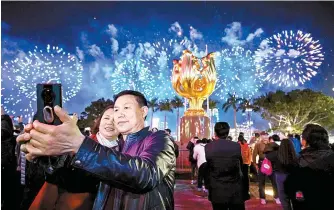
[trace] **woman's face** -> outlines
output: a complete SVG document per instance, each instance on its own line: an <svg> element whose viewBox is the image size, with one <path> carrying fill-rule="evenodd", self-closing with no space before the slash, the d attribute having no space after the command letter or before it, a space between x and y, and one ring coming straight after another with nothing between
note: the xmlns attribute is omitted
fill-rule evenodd
<svg viewBox="0 0 334 210"><path fill-rule="evenodd" d="M113 108L111 108L104 112L104 113L101 118L99 129L100 134L105 138L109 140L111 140L115 138L115 136L118 136L119 134L114 125L114 112Z"/></svg>

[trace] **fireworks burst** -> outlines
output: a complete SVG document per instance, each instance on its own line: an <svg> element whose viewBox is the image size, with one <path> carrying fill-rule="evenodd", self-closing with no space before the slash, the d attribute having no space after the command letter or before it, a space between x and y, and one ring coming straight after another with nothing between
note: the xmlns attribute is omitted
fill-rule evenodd
<svg viewBox="0 0 334 210"><path fill-rule="evenodd" d="M253 97L259 90L263 83L263 76L259 75L256 70L253 54L250 50L246 50L239 46L229 49L225 49L221 51L216 52L216 56L215 60L217 72L218 80L217 79L216 89L213 94L217 97L224 101L227 99L228 93L234 94L238 97L249 99Z"/></svg>
<svg viewBox="0 0 334 210"><path fill-rule="evenodd" d="M146 97L150 97L155 94L156 91L154 83L155 83L154 78L152 74L147 67L144 66L140 60L132 59L127 59L119 63L116 60L115 64L115 68L110 77L111 86L113 93L118 93L124 90L134 90L142 92Z"/></svg>
<svg viewBox="0 0 334 210"><path fill-rule="evenodd" d="M270 82L273 84L277 84L280 86L298 86L299 84L303 84L317 74L317 70L324 60L324 55L322 52L322 47L317 39L317 41L312 38L310 33L305 34L298 29L297 33L284 31L262 41L259 49L255 53L255 60L258 73L265 76L264 80Z"/></svg>
<svg viewBox="0 0 334 210"><path fill-rule="evenodd" d="M171 80L173 64L173 59L179 58L185 48L185 41L179 42L175 39L168 40L164 39L160 42L152 43L152 47L149 53L145 53L141 61L143 62L144 66L148 68L152 73L153 77L154 77L152 83L154 83L155 89L154 93L149 97L169 98L174 97L176 94L172 87Z"/></svg>
<svg viewBox="0 0 334 210"><path fill-rule="evenodd" d="M61 83L63 87L63 102L66 102L76 95L80 89L82 82L82 74L83 68L80 61L74 56L63 51L63 49L56 46L47 45L46 50L40 49L36 46L32 52L30 51L21 59L17 58L8 62L4 62L2 68L3 80L7 82L1 83L6 85L2 92L3 96L3 105L6 112L13 115L18 114L22 115L25 117L31 117L34 111L36 98L36 85L39 83Z"/></svg>

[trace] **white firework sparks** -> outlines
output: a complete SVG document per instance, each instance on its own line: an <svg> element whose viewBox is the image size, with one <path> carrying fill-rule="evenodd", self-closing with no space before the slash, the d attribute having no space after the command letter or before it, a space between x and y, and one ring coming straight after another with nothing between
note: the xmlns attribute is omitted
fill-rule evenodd
<svg viewBox="0 0 334 210"><path fill-rule="evenodd" d="M26 56L21 59L17 58L13 60L4 62L2 68L2 80L6 81L6 87L2 90L3 104L6 113L13 114L19 114L25 117L30 117L34 111L36 98L36 85L39 83L61 83L63 87L63 102L66 102L76 95L80 89L82 84L82 76L83 68L80 62L75 56L65 52L61 47L47 45L46 50L40 49L36 46L33 51L29 51Z"/></svg>
<svg viewBox="0 0 334 210"><path fill-rule="evenodd" d="M258 73L265 76L265 80L273 84L277 84L279 86L298 86L299 84L303 84L317 74L319 67L324 60L324 55L322 52L322 47L318 40L314 40L309 33L304 33L299 30L296 33L292 31L284 31L262 41L259 48L255 53L255 60Z"/></svg>

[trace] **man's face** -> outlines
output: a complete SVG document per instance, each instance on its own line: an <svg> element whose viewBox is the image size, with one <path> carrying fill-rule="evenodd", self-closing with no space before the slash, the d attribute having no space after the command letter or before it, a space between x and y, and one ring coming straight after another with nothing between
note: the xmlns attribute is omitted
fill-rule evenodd
<svg viewBox="0 0 334 210"><path fill-rule="evenodd" d="M114 116L115 125L117 129L121 134L125 135L137 132L144 128L144 119L147 114L148 110L147 106L141 107L140 107L137 101L135 96L131 95L124 95L122 96L121 96L115 101Z"/></svg>

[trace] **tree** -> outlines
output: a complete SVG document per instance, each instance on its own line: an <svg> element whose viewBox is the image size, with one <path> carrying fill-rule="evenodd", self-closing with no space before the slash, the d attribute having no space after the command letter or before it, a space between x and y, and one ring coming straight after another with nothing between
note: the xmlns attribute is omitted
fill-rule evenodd
<svg viewBox="0 0 334 210"><path fill-rule="evenodd" d="M229 93L228 92L229 97L225 103L224 103L222 107L224 111L225 112L226 112L231 108L233 108L234 114L234 125L235 131L237 128L237 124L236 115L238 110L239 104L243 99L238 97L237 98L235 94L233 94L233 95Z"/></svg>
<svg viewBox="0 0 334 210"><path fill-rule="evenodd" d="M330 130L334 128L334 97L327 96L320 92L316 92L309 89L300 90L298 89L286 93L282 91L270 92L254 100L254 104L259 107L259 111L264 119L268 120L272 125L273 129L285 132L293 132L300 133L305 125L311 123L319 124Z"/></svg>
<svg viewBox="0 0 334 210"><path fill-rule="evenodd" d="M167 99L164 101L159 103L159 109L160 111L164 111L165 112L164 127L165 128L166 128L167 118L167 112L173 112L173 109L172 104L169 99Z"/></svg>
<svg viewBox="0 0 334 210"><path fill-rule="evenodd" d="M91 127L93 126L94 122L100 115L103 110L108 106L113 104L113 101L109 99L105 100L106 99L102 98L96 101L92 101L90 105L86 107L84 112L81 112L79 122L78 120L78 125L80 128Z"/></svg>
<svg viewBox="0 0 334 210"><path fill-rule="evenodd" d="M179 122L180 118L179 113L179 109L183 107L184 106L183 102L181 98L177 96L175 96L174 99L172 99L171 103L173 108L176 109L177 109L177 116L176 131L177 137L178 139L179 126Z"/></svg>
<svg viewBox="0 0 334 210"><path fill-rule="evenodd" d="M216 106L220 103L218 101L209 99L209 109L214 109L218 107ZM207 107L207 101L206 99L203 103L202 107L205 111Z"/></svg>
<svg viewBox="0 0 334 210"><path fill-rule="evenodd" d="M153 121L153 116L156 111L158 111L159 106L158 99L159 98L154 98L148 101L148 108L150 108L152 112L151 113L151 121L150 126L152 129Z"/></svg>

